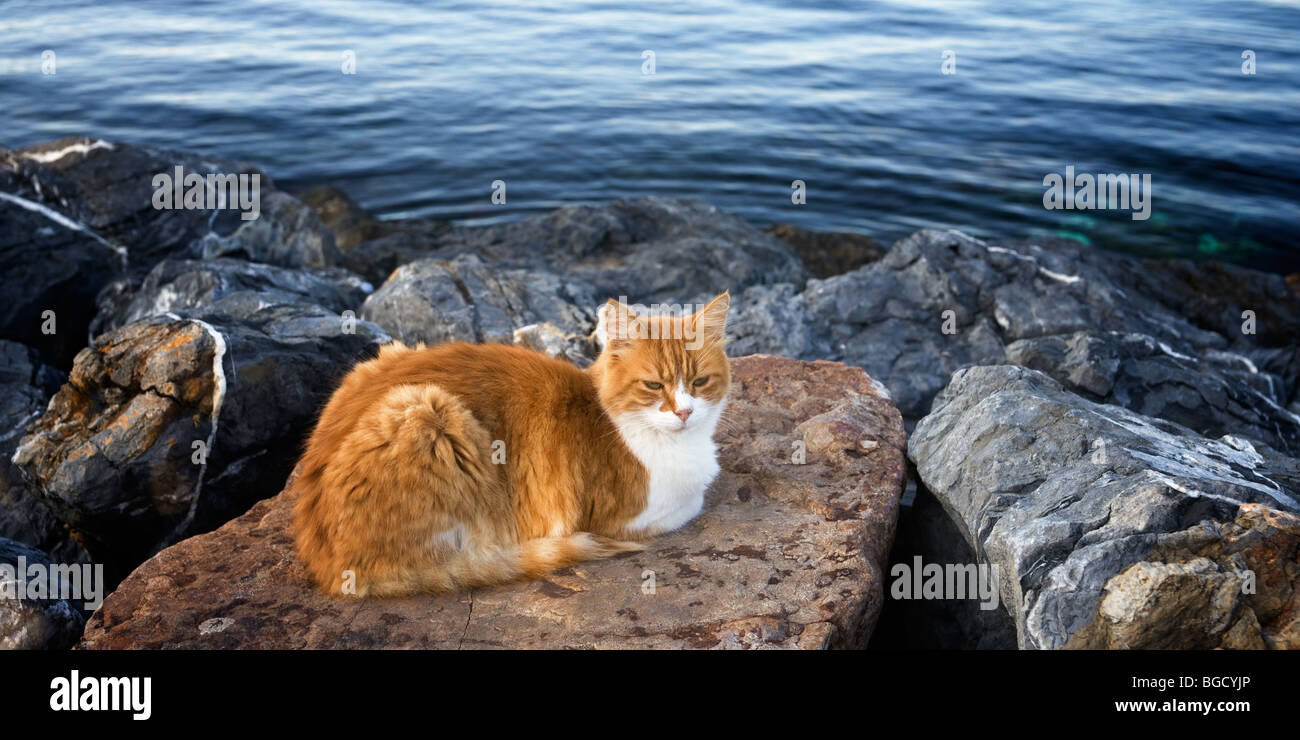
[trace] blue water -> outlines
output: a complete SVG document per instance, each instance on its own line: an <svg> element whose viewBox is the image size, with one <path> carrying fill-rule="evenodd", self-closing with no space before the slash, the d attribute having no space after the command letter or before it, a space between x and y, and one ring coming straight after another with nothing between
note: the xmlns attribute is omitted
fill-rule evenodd
<svg viewBox="0 0 1300 740"><path fill-rule="evenodd" d="M253 160L285 187L332 183L384 217L433 216L469 222L514 218L566 204L650 194L700 197L762 225L779 222L868 233L887 241L924 226L953 226L983 235L1068 234L1097 245L1143 253L1222 259L1274 270L1300 270L1300 4L1293 2L1158 0L1147 2L885 2L694 0L690 2L375 2L368 0L85 3L0 1L0 146L19 147L75 133ZM1151 173L1154 215L1145 222L1116 211L1046 211L1042 178L1068 165L1087 173ZM490 205L491 182L507 181L507 206ZM807 182L807 204L791 204L791 180ZM1242 50L1256 52L1257 74L1242 75ZM956 75L940 74L944 49L956 52ZM55 51L56 75L41 74L41 52ZM355 52L356 75L341 73L344 50ZM643 50L655 51L655 75L643 74Z"/></svg>

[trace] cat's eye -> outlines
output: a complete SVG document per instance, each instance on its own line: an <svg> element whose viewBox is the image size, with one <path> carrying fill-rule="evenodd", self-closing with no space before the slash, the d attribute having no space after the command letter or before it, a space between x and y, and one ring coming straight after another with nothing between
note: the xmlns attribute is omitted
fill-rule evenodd
<svg viewBox="0 0 1300 740"><path fill-rule="evenodd" d="M693 381L692 385L695 387L699 387L704 385L708 382L709 378L708 376L701 376Z"/></svg>
<svg viewBox="0 0 1300 740"><path fill-rule="evenodd" d="M663 388L663 384L659 382L651 381L643 381L644 385L649 389L654 390L660 390Z"/></svg>

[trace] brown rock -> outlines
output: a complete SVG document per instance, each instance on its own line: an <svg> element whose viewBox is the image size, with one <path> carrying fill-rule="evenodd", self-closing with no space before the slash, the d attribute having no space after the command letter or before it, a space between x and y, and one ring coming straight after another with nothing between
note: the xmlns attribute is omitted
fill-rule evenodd
<svg viewBox="0 0 1300 740"><path fill-rule="evenodd" d="M334 234L336 245L341 252L349 252L362 242L388 235L393 230L374 218L339 189L327 186L317 186L300 195L301 201L313 211Z"/></svg>
<svg viewBox="0 0 1300 740"><path fill-rule="evenodd" d="M766 233L788 243L795 251L809 272L816 278L825 278L845 273L883 257L887 249L869 236L848 232L829 232L813 231L787 224L777 224L768 229Z"/></svg>
<svg viewBox="0 0 1300 740"><path fill-rule="evenodd" d="M1296 296L1300 298L1300 273L1291 273L1284 278L1286 282Z"/></svg>
<svg viewBox="0 0 1300 740"><path fill-rule="evenodd" d="M735 360L732 401L720 440L723 472L708 494L704 512L684 528L654 541L646 552L581 564L540 579L452 595L360 600L324 596L312 588L293 556L290 493L282 493L215 531L180 542L143 564L120 585L91 619L81 648L721 648L754 647L831 648L865 646L883 602L883 571L893 537L905 472L902 417L863 370L835 363L805 362L759 355ZM793 462L802 449L806 463Z"/></svg>
<svg viewBox="0 0 1300 740"><path fill-rule="evenodd" d="M134 565L147 556L150 545L186 516L190 503L184 495L196 488L202 469L191 462L192 441L209 439L214 397L213 359L218 344L198 323L157 319L134 324L106 335L79 353L67 383L52 398L44 414L32 423L12 459L59 517L75 531L92 556L116 571L121 561Z"/></svg>
<svg viewBox="0 0 1300 740"><path fill-rule="evenodd" d="M1093 622L1073 636L1067 648L1203 649L1300 649L1300 516L1255 504L1242 505L1234 521L1219 525L1207 521L1186 530L1161 536L1155 549L1143 560L1132 565L1106 582L1103 598Z"/></svg>
<svg viewBox="0 0 1300 740"><path fill-rule="evenodd" d="M336 246L345 254L351 252L362 243L396 235L409 238L412 243L420 244L423 249L433 248L428 238L449 228L448 223L428 218L412 218L389 221L379 220L362 208L340 189L329 186L317 186L301 194L298 198L333 232Z"/></svg>

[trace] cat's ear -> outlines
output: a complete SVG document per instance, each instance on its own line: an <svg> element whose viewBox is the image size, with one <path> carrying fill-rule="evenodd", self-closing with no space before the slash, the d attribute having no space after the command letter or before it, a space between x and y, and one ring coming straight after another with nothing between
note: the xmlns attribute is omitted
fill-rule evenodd
<svg viewBox="0 0 1300 740"><path fill-rule="evenodd" d="M730 302L729 291L725 291L694 315L694 326L697 334L709 342L722 342L725 338L726 323Z"/></svg>
<svg viewBox="0 0 1300 740"><path fill-rule="evenodd" d="M605 304L601 305L597 311L598 319L596 329L594 333L597 344L602 350L607 349L614 350L626 345L628 341L637 337L636 315L629 306L610 298Z"/></svg>

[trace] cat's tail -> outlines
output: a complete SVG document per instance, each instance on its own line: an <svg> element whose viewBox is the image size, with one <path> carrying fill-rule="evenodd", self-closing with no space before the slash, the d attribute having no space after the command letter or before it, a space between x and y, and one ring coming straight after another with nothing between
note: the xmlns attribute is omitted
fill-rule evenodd
<svg viewBox="0 0 1300 740"><path fill-rule="evenodd" d="M581 562L644 549L644 544L617 540L585 532L579 532L568 536L541 538L523 541L505 555L508 570L512 572L512 578L536 578L565 567ZM472 579L478 574L474 564L465 569L465 578Z"/></svg>
<svg viewBox="0 0 1300 740"><path fill-rule="evenodd" d="M466 550L393 579L371 585L369 592L378 596L388 595L393 596L421 592L449 592L540 577L559 569L581 562L645 549L645 544L618 540L586 532L579 532L568 536L540 538L522 541L511 547Z"/></svg>

